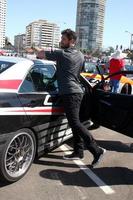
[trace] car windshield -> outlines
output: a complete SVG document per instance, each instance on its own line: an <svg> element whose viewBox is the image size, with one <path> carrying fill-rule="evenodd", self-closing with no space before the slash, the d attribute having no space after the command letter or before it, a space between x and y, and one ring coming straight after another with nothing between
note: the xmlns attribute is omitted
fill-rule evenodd
<svg viewBox="0 0 133 200"><path fill-rule="evenodd" d="M98 72L98 71L96 67L96 63L89 62L85 62L84 67L84 72L97 74Z"/></svg>
<svg viewBox="0 0 133 200"><path fill-rule="evenodd" d="M0 73L4 72L4 71L14 65L15 63L10 62L6 61L0 61Z"/></svg>
<svg viewBox="0 0 133 200"><path fill-rule="evenodd" d="M133 65L130 64L126 64L124 68L125 71L133 71ZM133 74L127 74L126 76L131 79L133 80Z"/></svg>
<svg viewBox="0 0 133 200"><path fill-rule="evenodd" d="M108 69L106 65L101 63L99 64L98 64L95 62L85 62L84 67L84 72L96 74L107 74L108 73ZM99 68L99 72L98 70Z"/></svg>

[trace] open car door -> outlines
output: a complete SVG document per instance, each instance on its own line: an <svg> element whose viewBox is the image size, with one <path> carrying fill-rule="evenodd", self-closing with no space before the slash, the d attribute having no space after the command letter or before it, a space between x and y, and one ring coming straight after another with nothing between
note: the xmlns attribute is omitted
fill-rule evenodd
<svg viewBox="0 0 133 200"><path fill-rule="evenodd" d="M95 113L94 117L95 115L99 119L99 123L104 126L108 128L116 130L125 134L129 136L133 137L133 86L133 71L122 71L111 75L98 82L93 88L93 94L94 102L93 106ZM110 77L112 77L116 75L121 74L122 76L120 80L119 87L119 92L115 93L111 91L111 86L109 81ZM106 87L108 84L108 91Z"/></svg>

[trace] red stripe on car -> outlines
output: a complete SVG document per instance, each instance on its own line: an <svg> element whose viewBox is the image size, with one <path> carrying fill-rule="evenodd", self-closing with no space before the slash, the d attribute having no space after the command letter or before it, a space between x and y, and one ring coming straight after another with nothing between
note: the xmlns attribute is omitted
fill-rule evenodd
<svg viewBox="0 0 133 200"><path fill-rule="evenodd" d="M0 89L18 89L19 85L21 84L22 80L0 80Z"/></svg>
<svg viewBox="0 0 133 200"><path fill-rule="evenodd" d="M26 113L30 112L34 112L32 113L36 112L40 112L41 113L46 112L59 113L63 113L64 111L64 109L62 108L47 108L49 109L45 108L43 109L39 109L31 110L27 109L29 110L24 109L26 110L13 110L9 112L28 112Z"/></svg>

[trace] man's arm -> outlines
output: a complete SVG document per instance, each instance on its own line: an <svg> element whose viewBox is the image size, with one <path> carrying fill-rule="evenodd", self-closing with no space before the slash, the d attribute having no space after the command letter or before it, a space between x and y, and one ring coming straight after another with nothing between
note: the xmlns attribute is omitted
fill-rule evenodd
<svg viewBox="0 0 133 200"><path fill-rule="evenodd" d="M125 70L125 64L126 64L124 59L121 60L121 65L120 70Z"/></svg>
<svg viewBox="0 0 133 200"><path fill-rule="evenodd" d="M50 51L46 51L42 50L37 53L37 58L40 59L46 59L50 60L55 61L59 59L61 55L61 50L52 51L54 50Z"/></svg>
<svg viewBox="0 0 133 200"><path fill-rule="evenodd" d="M122 59L122 65L124 68L125 64L126 64L124 59Z"/></svg>

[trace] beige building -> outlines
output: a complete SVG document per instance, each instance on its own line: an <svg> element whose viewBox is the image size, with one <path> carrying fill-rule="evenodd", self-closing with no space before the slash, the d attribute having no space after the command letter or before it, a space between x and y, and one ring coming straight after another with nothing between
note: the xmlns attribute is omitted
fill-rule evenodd
<svg viewBox="0 0 133 200"><path fill-rule="evenodd" d="M105 6L106 0L78 0L77 7L77 12L76 27L76 31L78 35L78 44L81 49L85 49L92 50L98 49L102 47L103 37L104 24Z"/></svg>
<svg viewBox="0 0 133 200"><path fill-rule="evenodd" d="M0 0L0 48L3 48L5 45L5 25L6 13L7 1L5 0Z"/></svg>
<svg viewBox="0 0 133 200"><path fill-rule="evenodd" d="M26 28L26 47L38 47L42 48L47 47L57 47L59 46L60 36L60 29L58 25L54 23L51 23L45 20L40 20L30 23Z"/></svg>

